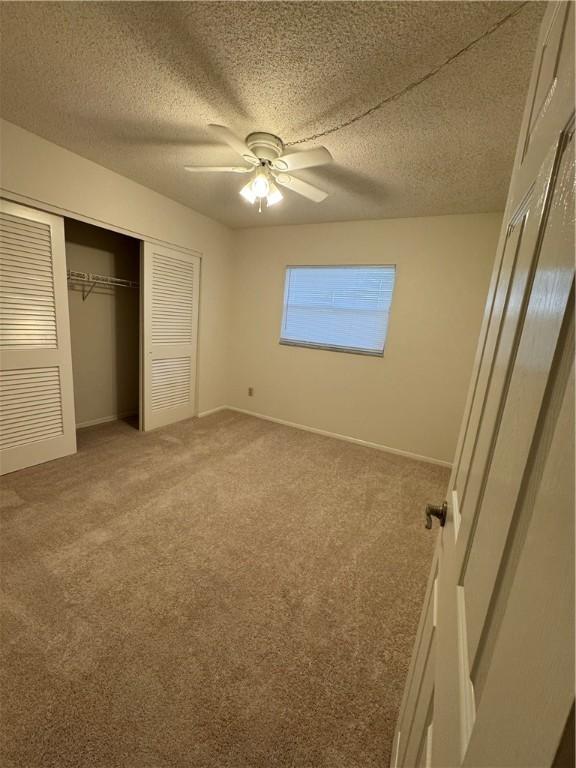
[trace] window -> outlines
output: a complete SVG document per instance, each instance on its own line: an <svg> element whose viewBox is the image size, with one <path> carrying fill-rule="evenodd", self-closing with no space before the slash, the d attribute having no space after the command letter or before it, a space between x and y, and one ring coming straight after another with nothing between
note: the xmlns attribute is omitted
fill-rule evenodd
<svg viewBox="0 0 576 768"><path fill-rule="evenodd" d="M314 267L288 267L286 273L283 316L280 343L285 344L377 355L383 355L395 278L395 266L338 266Z"/></svg>

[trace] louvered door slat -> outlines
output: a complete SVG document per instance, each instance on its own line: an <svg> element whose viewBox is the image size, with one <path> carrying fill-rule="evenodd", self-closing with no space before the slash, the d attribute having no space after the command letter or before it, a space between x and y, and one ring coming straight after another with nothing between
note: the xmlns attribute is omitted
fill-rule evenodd
<svg viewBox="0 0 576 768"><path fill-rule="evenodd" d="M49 236L43 238L35 236L32 232L28 233L24 231L15 232L8 228L2 228L2 239L7 242L11 242L22 248L29 250L38 251L42 253L50 253L50 241Z"/></svg>
<svg viewBox="0 0 576 768"><path fill-rule="evenodd" d="M20 441L25 439L31 442L36 442L40 433L44 440L46 433L56 436L63 433L61 412L46 416L39 417L32 423L19 422L15 424L2 424L2 429L0 439L0 443L5 447L9 448L16 440Z"/></svg>
<svg viewBox="0 0 576 768"><path fill-rule="evenodd" d="M39 292L47 298L53 297L53 283L50 277L47 279L43 276L38 275L28 277L24 269L17 275L10 274L9 271L0 268L0 278L4 291L13 294L25 293L34 295Z"/></svg>
<svg viewBox="0 0 576 768"><path fill-rule="evenodd" d="M0 200L0 470L2 474L75 452L75 436L63 223L61 218Z"/></svg>
<svg viewBox="0 0 576 768"><path fill-rule="evenodd" d="M57 348L56 308L55 303L53 266L51 251L51 229L49 224L38 226L34 221L31 225L24 217L18 222L17 233L13 217L8 219L3 216L0 220L0 303L2 310L0 317L0 348L34 347ZM39 304L45 309L41 314L36 313Z"/></svg>
<svg viewBox="0 0 576 768"><path fill-rule="evenodd" d="M54 434L51 429L47 429L43 430L37 430L36 436L37 440L31 440L29 435L22 436L18 439L13 439L8 446L0 442L0 451L16 450L29 452L32 449L38 448L43 445L49 440L51 443L56 440L61 439L62 435ZM32 463L42 463L37 460ZM3 467L3 474L7 473L6 472ZM41 461L50 460L48 459L44 459ZM54 458L58 458L56 455Z"/></svg>
<svg viewBox="0 0 576 768"><path fill-rule="evenodd" d="M32 274L29 264L23 265L16 265L10 264L3 260L3 262L0 266L0 279L4 280L23 281L28 284L31 280L35 283L45 283L52 286L52 275L50 269L41 270L36 268Z"/></svg>
<svg viewBox="0 0 576 768"><path fill-rule="evenodd" d="M63 422L59 372L57 367L46 369L0 371L0 445L4 448L10 448L17 444L21 445L24 441L34 442L40 439L45 439L48 434L55 436L63 434ZM47 409L38 409L38 397L49 397L52 405Z"/></svg>
<svg viewBox="0 0 576 768"><path fill-rule="evenodd" d="M46 224L42 222L36 222L28 218L24 222L21 217L10 217L0 214L0 225L3 229L14 230L32 233L35 237L42 237L46 239L51 243L52 242L51 233L47 229ZM49 223L47 227L51 227Z"/></svg>
<svg viewBox="0 0 576 768"><path fill-rule="evenodd" d="M13 292L3 291L0 286L0 305L4 314L12 313L14 305L19 305L21 302L20 294ZM46 311L50 314L53 314L52 305L53 307L53 302L51 298L47 297L36 297L37 306L34 308Z"/></svg>
<svg viewBox="0 0 576 768"><path fill-rule="evenodd" d="M6 237L22 240L26 243L37 246L43 246L46 250L50 251L50 237L48 236L23 227L16 227L11 224L3 224L2 228L6 235Z"/></svg>
<svg viewBox="0 0 576 768"><path fill-rule="evenodd" d="M37 312L31 312L29 317L14 317L14 315L9 312L0 312L0 323L10 326L19 326L36 327L40 318L41 321L47 316Z"/></svg>
<svg viewBox="0 0 576 768"><path fill-rule="evenodd" d="M152 342L156 344L191 343L193 332L193 323L194 307L193 303L194 289L194 269L190 267L183 258L163 256L154 252L152 264L152 298L153 302L152 311ZM173 303L178 301L178 311Z"/></svg>
<svg viewBox="0 0 576 768"><path fill-rule="evenodd" d="M190 370L182 371L177 368L173 370L167 369L163 369L157 372L155 365L153 365L153 389L153 397L155 391L161 387L165 389L182 385L189 386L191 377ZM185 363L188 368L189 362L186 359Z"/></svg>
<svg viewBox="0 0 576 768"><path fill-rule="evenodd" d="M27 259L27 265L23 266L21 261L15 259L9 255L4 254L2 268L4 272L15 274L29 274L29 269L31 261ZM36 262L35 267L36 276L51 279L52 274L49 264L44 265Z"/></svg>
<svg viewBox="0 0 576 768"><path fill-rule="evenodd" d="M0 225L3 239L18 241L23 247L39 249L46 252L51 252L51 241L49 227L41 231L33 229L24 225L16 231L11 225L6 225L2 222Z"/></svg>
<svg viewBox="0 0 576 768"><path fill-rule="evenodd" d="M34 243L26 244L23 240L11 238L4 233L1 234L0 239L3 249L16 256L20 256L27 261L30 258L38 261L51 262L51 254L49 248L45 248L38 246Z"/></svg>
<svg viewBox="0 0 576 768"><path fill-rule="evenodd" d="M36 432L39 421L43 423L52 422L58 422L62 428L61 409L58 407L50 411L48 410L28 415L18 415L7 418L1 420L0 425L3 435L7 429L15 429L18 427L32 426ZM59 435L63 431L60 429Z"/></svg>
<svg viewBox="0 0 576 768"><path fill-rule="evenodd" d="M0 215L0 220L2 223L2 228L6 231L12 232L18 234L27 233L31 233L31 236L38 240L42 240L50 244L51 240L50 235L46 231L44 226L42 225L38 228L34 227L30 222L23 224L19 221L7 219Z"/></svg>
<svg viewBox="0 0 576 768"><path fill-rule="evenodd" d="M195 379L200 260L195 256L174 252L145 243L143 249L144 279L144 312L145 360L143 429L150 429L193 416L195 412Z"/></svg>
<svg viewBox="0 0 576 768"><path fill-rule="evenodd" d="M61 396L59 392L54 395L44 395L36 397L33 403L27 402L24 403L16 398L4 401L2 413L7 418L19 416L24 416L52 409L56 407L60 409L61 401Z"/></svg>
<svg viewBox="0 0 576 768"><path fill-rule="evenodd" d="M191 373L189 357L153 360L152 365L152 389L151 394L152 406L154 410L181 405L185 405L189 402L191 395Z"/></svg>
<svg viewBox="0 0 576 768"><path fill-rule="evenodd" d="M32 262L44 266L51 267L51 258L49 253L42 255L18 246L12 246L5 242L3 246L3 251L11 260L15 260L20 262L24 261L28 263Z"/></svg>
<svg viewBox="0 0 576 768"><path fill-rule="evenodd" d="M13 215L1 209L0 214L0 219L10 223L16 224L16 225L34 230L35 229L45 232L46 230L45 222L41 221L37 221L27 216L24 222L22 220L22 215ZM26 211L30 214L30 209L25 209L21 206L17 207L22 211ZM13 204L7 203L8 206Z"/></svg>

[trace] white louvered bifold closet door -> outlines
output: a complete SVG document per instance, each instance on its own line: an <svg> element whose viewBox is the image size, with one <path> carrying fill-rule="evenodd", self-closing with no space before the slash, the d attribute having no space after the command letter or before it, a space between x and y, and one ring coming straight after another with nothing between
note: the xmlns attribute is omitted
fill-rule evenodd
<svg viewBox="0 0 576 768"><path fill-rule="evenodd" d="M200 257L144 242L142 246L142 271L144 286L143 317L144 345L143 405L141 428L146 431L194 416L196 412L196 363L199 293Z"/></svg>
<svg viewBox="0 0 576 768"><path fill-rule="evenodd" d="M76 444L63 219L0 199L0 475L74 453Z"/></svg>

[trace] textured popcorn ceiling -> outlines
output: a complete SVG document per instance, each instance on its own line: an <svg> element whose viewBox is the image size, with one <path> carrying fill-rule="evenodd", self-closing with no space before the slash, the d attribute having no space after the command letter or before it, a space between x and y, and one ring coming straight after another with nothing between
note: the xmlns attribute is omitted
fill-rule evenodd
<svg viewBox="0 0 576 768"><path fill-rule="evenodd" d="M336 159L333 165L296 174L331 193L327 201L315 205L286 190L284 202L260 215L237 194L245 178L232 175L191 175L182 170L183 164L236 164L234 151L215 143L205 127L210 122L224 124L242 136L254 130L270 131L289 141L319 131L354 115L427 72L518 5L498 2L158 2L136 3L110 2L2 2L0 8L2 38L0 112L4 118L233 227L491 211L503 208L543 3L529 3L518 15L430 81L371 116L322 140Z"/></svg>

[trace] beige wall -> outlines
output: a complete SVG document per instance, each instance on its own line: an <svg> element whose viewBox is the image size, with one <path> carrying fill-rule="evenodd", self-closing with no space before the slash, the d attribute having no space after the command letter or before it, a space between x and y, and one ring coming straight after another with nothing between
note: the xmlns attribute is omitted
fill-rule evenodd
<svg viewBox="0 0 576 768"><path fill-rule="evenodd" d="M0 120L0 193L8 199L38 207L48 206L63 214L69 211L99 222L128 230L136 235L158 239L202 252L202 293L199 326L199 411L208 410L226 404L228 372L229 289L231 232L227 228L188 208L10 123Z"/></svg>
<svg viewBox="0 0 576 768"><path fill-rule="evenodd" d="M84 425L138 412L139 400L139 293L137 289L119 288L111 289L97 285L83 301L83 285L70 283L68 289L76 421L77 425ZM73 220L65 219L66 260L68 269L111 276L139 282L140 245L138 240Z"/></svg>
<svg viewBox="0 0 576 768"><path fill-rule="evenodd" d="M481 214L238 230L234 241L232 326L229 404L261 414L449 462L453 459L501 222L501 214ZM285 265L296 264L350 264L393 263L397 265L396 281L384 358L284 346L278 344L282 310ZM247 396L248 386L254 387L254 397Z"/></svg>

